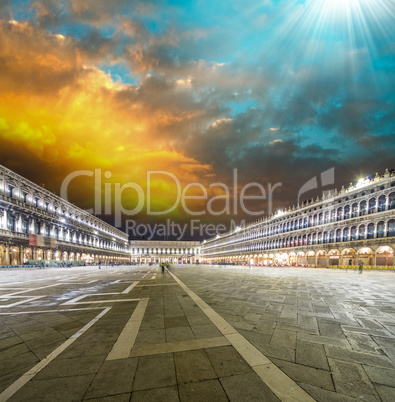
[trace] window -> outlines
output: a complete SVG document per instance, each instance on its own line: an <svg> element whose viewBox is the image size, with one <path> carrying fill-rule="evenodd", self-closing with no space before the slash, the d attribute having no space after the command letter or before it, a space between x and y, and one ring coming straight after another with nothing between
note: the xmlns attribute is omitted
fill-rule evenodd
<svg viewBox="0 0 395 402"><path fill-rule="evenodd" d="M28 202L27 201L27 193L25 192L23 192L22 197L24 203Z"/></svg>
<svg viewBox="0 0 395 402"><path fill-rule="evenodd" d="M395 220L393 219L388 222L388 227L387 236L390 237L394 237L395 235Z"/></svg>
<svg viewBox="0 0 395 402"><path fill-rule="evenodd" d="M365 238L365 226L363 225L359 227L359 235L358 239L360 240L364 240Z"/></svg>
<svg viewBox="0 0 395 402"><path fill-rule="evenodd" d="M395 193L391 193L389 196L389 202L388 209L395 209Z"/></svg>
<svg viewBox="0 0 395 402"><path fill-rule="evenodd" d="M49 204L47 201L45 204L45 209L48 213L49 209Z"/></svg>
<svg viewBox="0 0 395 402"><path fill-rule="evenodd" d="M370 200L369 201L369 206L368 213L371 214L376 212L376 199L374 198Z"/></svg>
<svg viewBox="0 0 395 402"><path fill-rule="evenodd" d="M27 235L28 231L28 221L26 219L22 219L22 233L26 233Z"/></svg>
<svg viewBox="0 0 395 402"><path fill-rule="evenodd" d="M15 231L15 217L11 215L9 215L8 218L8 229L11 231Z"/></svg>
<svg viewBox="0 0 395 402"><path fill-rule="evenodd" d="M377 237L379 238L384 237L384 222L379 222L377 226Z"/></svg>
<svg viewBox="0 0 395 402"><path fill-rule="evenodd" d="M8 197L12 197L13 195L13 191L14 187L10 185L8 185L7 189L7 193Z"/></svg>
<svg viewBox="0 0 395 402"><path fill-rule="evenodd" d="M346 219L350 218L350 206L346 206L344 210L344 219Z"/></svg>
<svg viewBox="0 0 395 402"><path fill-rule="evenodd" d="M383 195L379 197L378 204L378 212L380 212L385 211L386 205L386 199L384 195Z"/></svg>
<svg viewBox="0 0 395 402"><path fill-rule="evenodd" d="M367 203L366 201L362 201L360 204L360 214L361 216L366 215L367 207Z"/></svg>
<svg viewBox="0 0 395 402"><path fill-rule="evenodd" d="M367 239L371 239L374 238L374 224L372 223L368 225L367 235Z"/></svg>
<svg viewBox="0 0 395 402"><path fill-rule="evenodd" d="M34 202L35 207L39 207L39 198L37 197L35 197L35 204Z"/></svg>
<svg viewBox="0 0 395 402"><path fill-rule="evenodd" d="M357 240L357 229L355 226L351 228L351 240Z"/></svg>

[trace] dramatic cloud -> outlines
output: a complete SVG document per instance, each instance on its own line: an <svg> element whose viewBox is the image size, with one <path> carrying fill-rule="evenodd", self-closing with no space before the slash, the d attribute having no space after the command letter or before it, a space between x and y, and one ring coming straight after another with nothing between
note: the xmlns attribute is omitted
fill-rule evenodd
<svg viewBox="0 0 395 402"><path fill-rule="evenodd" d="M375 173L391 166L395 149L394 36L395 8L390 0L380 0L374 7L366 0L357 0L351 5L312 0L281 2L264 1L220 3L204 1L196 3L128 0L106 1L17 0L0 2L0 162L57 192L64 177L70 172L81 169L111 171L110 184L136 182L146 191L146 175L148 170L164 170L176 175L183 187L192 182L203 183L211 197L221 193L209 185L219 181L232 187L237 168L239 191L246 183L257 182L266 187L279 183L274 200L275 208L295 204L298 190L305 181L334 166L337 187L348 183L360 174ZM169 176L158 175L152 185L154 207L165 211L174 204L175 186ZM75 181L72 191L73 201L82 206L91 206L94 182L80 179ZM180 206L169 215L181 221L190 219ZM136 204L136 194L129 190L124 203L131 208ZM203 200L191 201L196 210L205 206ZM198 195L200 190L194 187L188 195ZM214 217L219 221L231 217Z"/></svg>

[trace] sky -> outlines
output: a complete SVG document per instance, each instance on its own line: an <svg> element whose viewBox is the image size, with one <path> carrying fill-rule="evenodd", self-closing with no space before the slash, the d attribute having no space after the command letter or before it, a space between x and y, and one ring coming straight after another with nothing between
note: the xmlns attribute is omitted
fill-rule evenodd
<svg viewBox="0 0 395 402"><path fill-rule="evenodd" d="M395 167L395 2L391 0L232 0L228 1L132 0L0 0L0 163L59 195L67 176L77 172L67 188L67 199L84 209L93 208L98 216L125 229L127 220L150 224L164 222L168 219L179 224L189 224L192 219L219 224L245 219L249 221L297 203L299 191L303 184L316 177L317 185L302 195L302 199L314 198L326 189L340 188L363 177ZM334 172L333 181L321 181L321 173ZM239 202L242 195L263 197L244 200L244 211ZM207 237L207 233L189 234L189 238Z"/></svg>

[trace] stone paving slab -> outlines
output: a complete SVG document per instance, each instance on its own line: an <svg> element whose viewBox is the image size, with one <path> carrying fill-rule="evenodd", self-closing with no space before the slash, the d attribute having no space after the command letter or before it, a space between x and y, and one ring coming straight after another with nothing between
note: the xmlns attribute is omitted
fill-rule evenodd
<svg viewBox="0 0 395 402"><path fill-rule="evenodd" d="M223 400L248 401L307 400L309 395L317 401L395 400L395 274L388 272L355 274L321 269L265 268L213 268L200 266L174 267L163 274L155 267L126 267L102 269L88 268L49 270L23 273L16 289L8 289L4 274L0 271L0 295L23 291L26 298L17 298L24 303L1 309L0 316L0 395L23 379L28 380L10 396L0 397L0 401L84 400L95 401L192 401ZM106 360L116 341L130 342L120 337L141 299L148 299L135 342L129 346L130 356L114 360ZM68 346L48 363L45 358L70 340ZM23 375L30 370L35 374L28 378ZM14 281L19 273L11 271ZM96 322L94 318L108 309ZM32 301L31 296L41 297Z"/></svg>

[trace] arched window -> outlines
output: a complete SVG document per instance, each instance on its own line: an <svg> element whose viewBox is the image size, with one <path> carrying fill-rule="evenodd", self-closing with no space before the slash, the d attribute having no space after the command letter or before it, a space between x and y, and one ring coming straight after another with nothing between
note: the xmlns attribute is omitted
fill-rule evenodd
<svg viewBox="0 0 395 402"><path fill-rule="evenodd" d="M384 228L385 226L383 221L380 221L377 225L377 237L380 238L384 237L385 233L384 232Z"/></svg>
<svg viewBox="0 0 395 402"><path fill-rule="evenodd" d="M331 222L335 222L336 218L336 210L332 210L331 213Z"/></svg>
<svg viewBox="0 0 395 402"><path fill-rule="evenodd" d="M339 221L343 218L343 208L341 207L340 206L337 210L336 220Z"/></svg>
<svg viewBox="0 0 395 402"><path fill-rule="evenodd" d="M386 205L386 199L385 195L381 195L378 199L378 212L380 212L385 211Z"/></svg>
<svg viewBox="0 0 395 402"><path fill-rule="evenodd" d="M352 206L352 217L357 217L358 215L358 204L356 203L355 202Z"/></svg>
<svg viewBox="0 0 395 402"><path fill-rule="evenodd" d="M328 232L324 232L323 237L323 242L324 244L328 243Z"/></svg>
<svg viewBox="0 0 395 402"><path fill-rule="evenodd" d="M366 215L367 211L367 202L368 201L364 200L360 202L360 216Z"/></svg>
<svg viewBox="0 0 395 402"><path fill-rule="evenodd" d="M373 198L369 200L369 206L368 213L371 214L376 212L376 200L377 199Z"/></svg>
<svg viewBox="0 0 395 402"><path fill-rule="evenodd" d="M333 229L330 233L329 239L330 243L334 243L335 241L335 232Z"/></svg>
<svg viewBox="0 0 395 402"><path fill-rule="evenodd" d="M341 229L337 229L336 232L336 242L341 242Z"/></svg>
<svg viewBox="0 0 395 402"><path fill-rule="evenodd" d="M324 216L324 223L328 223L330 219L330 216L329 211L327 211Z"/></svg>
<svg viewBox="0 0 395 402"><path fill-rule="evenodd" d="M345 205L344 212L344 219L349 219L350 217L350 207L348 204L346 207Z"/></svg>
<svg viewBox="0 0 395 402"><path fill-rule="evenodd" d="M394 237L395 235L395 220L393 219L391 219L388 223L387 236L390 237Z"/></svg>
<svg viewBox="0 0 395 402"><path fill-rule="evenodd" d="M374 224L372 223L370 223L367 228L367 239L371 239L374 238Z"/></svg>
<svg viewBox="0 0 395 402"><path fill-rule="evenodd" d="M395 192L394 192L389 195L389 200L388 209L395 209Z"/></svg>
<svg viewBox="0 0 395 402"><path fill-rule="evenodd" d="M310 233L307 238L307 244L310 245L312 244L312 237Z"/></svg>
<svg viewBox="0 0 395 402"><path fill-rule="evenodd" d="M360 240L364 240L366 235L365 231L366 229L365 230L365 225L361 225L359 228L358 233L358 239Z"/></svg>
<svg viewBox="0 0 395 402"><path fill-rule="evenodd" d="M318 235L317 242L317 244L322 244L322 238L323 240L322 233L321 231Z"/></svg>
<svg viewBox="0 0 395 402"><path fill-rule="evenodd" d="M356 226L353 226L351 229L351 235L350 240L357 240L357 230Z"/></svg>
<svg viewBox="0 0 395 402"><path fill-rule="evenodd" d="M348 241L349 237L349 229L347 226L343 231L343 241Z"/></svg>

